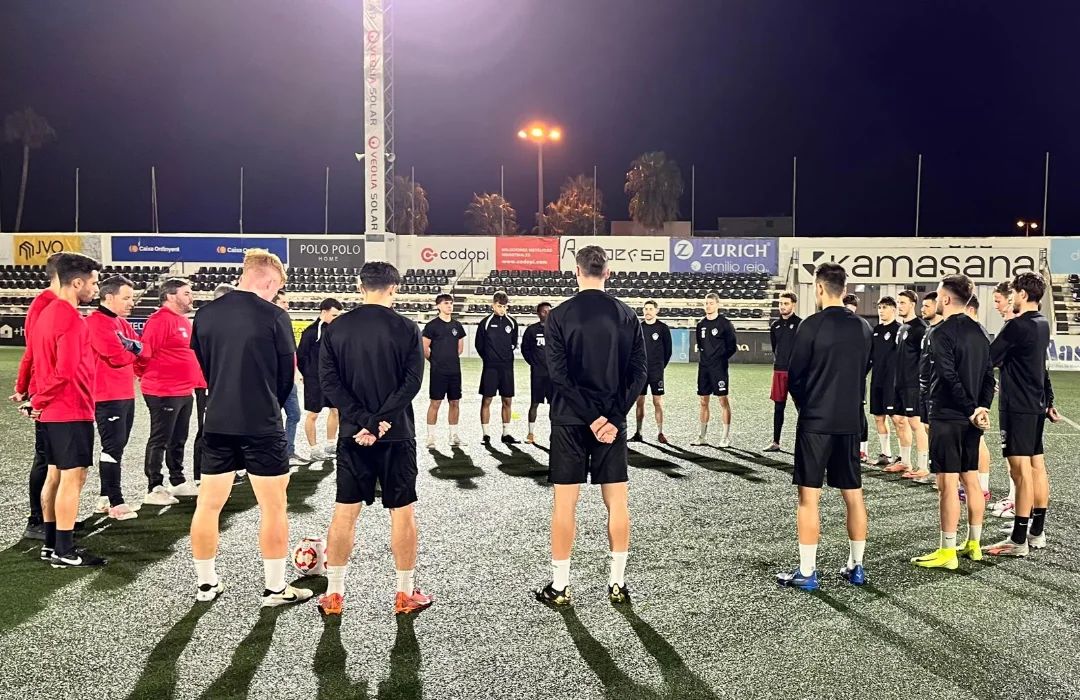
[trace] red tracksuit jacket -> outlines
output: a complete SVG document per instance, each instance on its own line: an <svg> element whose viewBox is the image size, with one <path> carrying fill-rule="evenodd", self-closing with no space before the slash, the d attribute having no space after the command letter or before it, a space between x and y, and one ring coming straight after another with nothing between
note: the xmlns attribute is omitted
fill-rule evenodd
<svg viewBox="0 0 1080 700"><path fill-rule="evenodd" d="M35 298L28 308L24 325L24 335L26 343L26 349L20 362L15 388L15 393L33 393L34 384L33 377L32 334L37 321L43 310L58 298L50 289L46 289Z"/></svg>
<svg viewBox="0 0 1080 700"><path fill-rule="evenodd" d="M86 320L90 334L90 344L94 352L96 367L94 390L94 402L134 399L135 395L134 384L136 355L124 349L117 335L118 332L129 338L138 339L137 334L129 322L103 307L99 307L96 311L89 315Z"/></svg>
<svg viewBox="0 0 1080 700"><path fill-rule="evenodd" d="M76 308L64 300L58 300L45 308L38 318L33 340L35 391L31 399L32 407L41 411L40 422L93 421L95 416L93 392L95 361L89 346L90 342L88 325Z"/></svg>
<svg viewBox="0 0 1080 700"><path fill-rule="evenodd" d="M148 318L142 334L143 351L136 361L136 373L141 379L141 386L143 394L160 397L190 396L194 388L205 388L206 384L198 360L190 347L192 332L192 325L190 320L166 308L162 307Z"/></svg>

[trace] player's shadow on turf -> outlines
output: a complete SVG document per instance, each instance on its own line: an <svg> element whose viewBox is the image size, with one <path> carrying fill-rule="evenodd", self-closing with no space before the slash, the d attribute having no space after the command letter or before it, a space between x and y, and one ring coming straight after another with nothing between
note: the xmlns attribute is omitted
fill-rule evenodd
<svg viewBox="0 0 1080 700"><path fill-rule="evenodd" d="M365 700L369 699L367 679L353 682L346 671L348 654L341 640L341 616L331 616L324 619L324 628L316 652L313 669L317 679L318 691L317 700Z"/></svg>
<svg viewBox="0 0 1080 700"><path fill-rule="evenodd" d="M664 446L657 444L653 447L662 452L669 455L695 464L711 471L731 474L737 476L753 483L761 483L765 481L762 477L758 476L753 469L747 466L726 460L713 457L672 445Z"/></svg>
<svg viewBox="0 0 1080 700"><path fill-rule="evenodd" d="M648 653L656 660L665 684L665 691L662 697L686 697L704 700L708 700L717 698L714 692L700 677L693 673L682 658L670 643L653 628L636 614L631 605L617 606L618 612L626 619Z"/></svg>
<svg viewBox="0 0 1080 700"><path fill-rule="evenodd" d="M429 450L437 465L428 472L437 479L454 481L459 488L466 489L476 489L477 485L474 480L485 475L484 471L475 465L471 458L459 446L453 446L449 457L436 449Z"/></svg>
<svg viewBox="0 0 1080 700"><path fill-rule="evenodd" d="M420 700L423 696L423 687L419 672L421 664L421 654L414 628L414 624L417 614L403 614L396 617L397 631L394 644L390 653L390 676L379 683L378 696L379 700Z"/></svg>
<svg viewBox="0 0 1080 700"><path fill-rule="evenodd" d="M673 479L683 478L686 476L679 471L676 465L665 460L661 460L650 456L632 449L628 449L628 460L629 466L639 469L654 471L658 471Z"/></svg>
<svg viewBox="0 0 1080 700"><path fill-rule="evenodd" d="M545 487L550 485L547 480L549 469L548 465L541 463L532 456L514 445L506 445L510 453L505 453L491 445L484 445L485 450L498 462L498 469L509 476L528 478Z"/></svg>
<svg viewBox="0 0 1080 700"><path fill-rule="evenodd" d="M574 644L582 658L603 685L606 697L616 700L631 698L635 700L661 700L661 696L654 690L633 680L614 660L606 647L591 635L579 619L575 610L568 606L558 609Z"/></svg>
<svg viewBox="0 0 1080 700"><path fill-rule="evenodd" d="M142 673L129 696L129 700L140 700L146 698L175 698L177 687L177 660L192 638L196 627L200 619L212 606L208 603L196 603L159 641L151 651L148 657Z"/></svg>

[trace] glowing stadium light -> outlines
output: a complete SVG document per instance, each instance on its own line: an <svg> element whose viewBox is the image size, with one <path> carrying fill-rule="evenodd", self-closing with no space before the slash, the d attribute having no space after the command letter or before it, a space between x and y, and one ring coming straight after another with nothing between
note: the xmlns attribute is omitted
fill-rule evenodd
<svg viewBox="0 0 1080 700"><path fill-rule="evenodd" d="M528 137L528 133L523 129L518 131L518 137L522 139L526 139Z"/></svg>
<svg viewBox="0 0 1080 700"><path fill-rule="evenodd" d="M538 231L539 235L544 235L544 221L542 216L544 207L543 186L543 152L544 144L548 142L557 142L561 140L562 134L560 128L540 122L535 122L521 129L517 133L519 139L532 141L537 147L538 193Z"/></svg>

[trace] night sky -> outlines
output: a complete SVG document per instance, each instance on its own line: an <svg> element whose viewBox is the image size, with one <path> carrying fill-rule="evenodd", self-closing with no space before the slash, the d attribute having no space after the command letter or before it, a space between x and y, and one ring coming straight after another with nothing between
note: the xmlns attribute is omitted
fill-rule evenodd
<svg viewBox="0 0 1080 700"><path fill-rule="evenodd" d="M790 215L792 155L799 155L799 235L910 235L914 225L916 155L923 152L922 234L975 235L1015 234L1017 217L1041 217L1044 152L1051 151L1049 231L1056 234L1080 232L1080 93L1076 79L1080 8L1071 2L950 2L838 0L651 1L619 0L398 0L396 10L396 129L398 174L412 166L431 197L431 232L460 233L472 193L499 190L499 164L505 164L507 194L523 223L533 224L536 199L535 151L515 138L519 125L536 116L561 124L565 141L546 152L548 199L566 177L598 166L608 219L628 219L622 188L630 161L645 150L664 150L681 165L687 186L681 214L690 215L690 165L697 164L697 228L714 229L717 216ZM71 230L75 166L81 167L81 230L147 231L151 224L149 169L156 164L162 231L233 231L238 227L238 168L245 166L245 231L309 232L322 231L324 167L331 167L330 230L344 233L362 230L361 168L352 155L361 145L362 2L358 0L5 0L0 6L0 116L28 104L50 120L60 139L32 156L24 230ZM0 190L4 231L12 228L22 150L3 144L0 148Z"/></svg>

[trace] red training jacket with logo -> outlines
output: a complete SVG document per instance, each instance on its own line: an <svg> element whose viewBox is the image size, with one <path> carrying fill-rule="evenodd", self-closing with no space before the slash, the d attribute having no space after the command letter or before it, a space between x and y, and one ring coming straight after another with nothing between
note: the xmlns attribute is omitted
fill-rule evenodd
<svg viewBox="0 0 1080 700"><path fill-rule="evenodd" d="M137 334L129 322L104 307L100 307L86 318L90 334L90 343L95 357L96 369L94 388L94 398L96 402L131 399L135 398L134 381L135 375L134 366L137 356L125 349L116 334L120 333L129 338L138 339Z"/></svg>
<svg viewBox="0 0 1080 700"><path fill-rule="evenodd" d="M32 336L35 325L43 310L59 297L50 289L46 289L33 300L28 308L24 325L24 336L26 344L26 349L20 362L15 388L15 393L33 393L34 386L33 375Z"/></svg>
<svg viewBox="0 0 1080 700"><path fill-rule="evenodd" d="M144 394L161 397L190 396L194 388L206 388L206 383L196 357L190 346L192 334L191 320L163 307L147 318L142 335L143 350L136 362L136 373L141 379L141 387Z"/></svg>
<svg viewBox="0 0 1080 700"><path fill-rule="evenodd" d="M34 370L36 390L31 399L32 407L41 411L40 422L94 421L93 389L95 364L94 354L90 349L89 330L85 320L74 306L62 299L56 302L48 305L38 318L33 338Z"/></svg>

